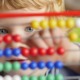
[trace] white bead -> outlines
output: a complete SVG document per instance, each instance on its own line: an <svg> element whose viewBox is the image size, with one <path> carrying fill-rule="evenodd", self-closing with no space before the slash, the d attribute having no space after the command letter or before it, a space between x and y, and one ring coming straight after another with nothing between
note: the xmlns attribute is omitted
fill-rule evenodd
<svg viewBox="0 0 80 80"><path fill-rule="evenodd" d="M4 80L12 80L12 77L8 75L7 74L4 78Z"/></svg>
<svg viewBox="0 0 80 80"><path fill-rule="evenodd" d="M4 77L0 76L0 80L3 80L3 78Z"/></svg>
<svg viewBox="0 0 80 80"><path fill-rule="evenodd" d="M21 80L21 77L19 75L15 75L14 77L13 75L13 80Z"/></svg>
<svg viewBox="0 0 80 80"><path fill-rule="evenodd" d="M80 29L80 18L77 18L76 21L76 27L79 27Z"/></svg>

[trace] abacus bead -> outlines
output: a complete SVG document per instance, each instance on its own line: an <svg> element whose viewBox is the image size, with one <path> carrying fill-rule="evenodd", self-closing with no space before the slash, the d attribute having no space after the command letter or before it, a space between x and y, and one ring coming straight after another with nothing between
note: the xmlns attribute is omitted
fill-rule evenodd
<svg viewBox="0 0 80 80"><path fill-rule="evenodd" d="M76 27L80 28L80 18L77 18L76 21Z"/></svg>
<svg viewBox="0 0 80 80"><path fill-rule="evenodd" d="M12 80L12 77L8 75L7 74L4 78L4 80Z"/></svg>
<svg viewBox="0 0 80 80"><path fill-rule="evenodd" d="M75 33L70 33L69 35L69 39L72 41L74 41L78 40L78 35Z"/></svg>
<svg viewBox="0 0 80 80"><path fill-rule="evenodd" d="M6 48L4 51L4 56L7 57L11 57L12 55L12 50L10 48Z"/></svg>
<svg viewBox="0 0 80 80"><path fill-rule="evenodd" d="M0 63L0 72L3 71L3 65L4 64Z"/></svg>
<svg viewBox="0 0 80 80"><path fill-rule="evenodd" d="M32 70L33 69L37 68L37 63L33 61L33 63L32 61L29 66Z"/></svg>
<svg viewBox="0 0 80 80"><path fill-rule="evenodd" d="M42 48L39 48L38 51L39 55L43 55L41 56L46 55L46 49Z"/></svg>
<svg viewBox="0 0 80 80"><path fill-rule="evenodd" d="M0 80L4 80L5 79L1 76L0 75Z"/></svg>
<svg viewBox="0 0 80 80"><path fill-rule="evenodd" d="M59 28L65 28L66 24L65 20L61 19L57 21L59 22L57 23Z"/></svg>
<svg viewBox="0 0 80 80"><path fill-rule="evenodd" d="M69 28L73 28L75 26L75 22L73 18L68 18L66 21L66 27Z"/></svg>
<svg viewBox="0 0 80 80"><path fill-rule="evenodd" d="M55 49L52 47L51 47L47 49L47 54L49 55L53 55L55 53Z"/></svg>
<svg viewBox="0 0 80 80"><path fill-rule="evenodd" d="M22 76L21 80L29 80L29 77L25 76Z"/></svg>
<svg viewBox="0 0 80 80"><path fill-rule="evenodd" d="M44 29L48 28L49 24L48 26L48 21L47 20L43 20L40 22L40 26L43 30Z"/></svg>
<svg viewBox="0 0 80 80"><path fill-rule="evenodd" d="M3 37L3 41L6 43L11 43L12 41L12 36L8 34Z"/></svg>
<svg viewBox="0 0 80 80"><path fill-rule="evenodd" d="M50 19L49 21L49 25L50 29L54 29L57 25L57 21L54 19Z"/></svg>
<svg viewBox="0 0 80 80"><path fill-rule="evenodd" d="M21 52L22 51L18 48L14 48L12 51L14 57L15 56L17 57L20 56Z"/></svg>
<svg viewBox="0 0 80 80"><path fill-rule="evenodd" d="M35 20L31 22L31 27L34 29L38 29L39 27L40 26L38 21L36 20Z"/></svg>
<svg viewBox="0 0 80 80"><path fill-rule="evenodd" d="M21 50L22 56L27 57L29 56L29 49L27 48L22 48Z"/></svg>
<svg viewBox="0 0 80 80"><path fill-rule="evenodd" d="M0 34L0 44L3 40L3 38Z"/></svg>
<svg viewBox="0 0 80 80"><path fill-rule="evenodd" d="M13 80L21 80L21 77L19 75L15 75L14 77L13 75Z"/></svg>
<svg viewBox="0 0 80 80"><path fill-rule="evenodd" d="M64 78L62 74L59 74L55 76L55 80L64 80Z"/></svg>
<svg viewBox="0 0 80 80"><path fill-rule="evenodd" d="M35 76L31 76L29 80L37 80L37 77Z"/></svg>
<svg viewBox="0 0 80 80"><path fill-rule="evenodd" d="M15 62L12 64L13 70L18 71L20 68L20 63L19 62Z"/></svg>
<svg viewBox="0 0 80 80"><path fill-rule="evenodd" d="M45 68L45 62L41 61L40 62L39 61L37 65L39 69L41 69Z"/></svg>
<svg viewBox="0 0 80 80"><path fill-rule="evenodd" d="M59 55L63 55L65 53L65 49L63 47L59 47L57 50L57 52Z"/></svg>
<svg viewBox="0 0 80 80"><path fill-rule="evenodd" d="M0 57L3 57L3 50L0 49Z"/></svg>
<svg viewBox="0 0 80 80"><path fill-rule="evenodd" d="M4 71L7 72L11 71L12 69L12 64L9 62L5 62L4 65Z"/></svg>
<svg viewBox="0 0 80 80"><path fill-rule="evenodd" d="M47 80L55 80L55 79L54 75L50 74L49 74L46 79Z"/></svg>
<svg viewBox="0 0 80 80"><path fill-rule="evenodd" d="M42 75L38 77L38 80L46 80L46 76L45 76Z"/></svg>
<svg viewBox="0 0 80 80"><path fill-rule="evenodd" d="M25 62L21 63L21 69L26 70L28 67L29 69L29 64Z"/></svg>
<svg viewBox="0 0 80 80"><path fill-rule="evenodd" d="M21 42L21 36L19 35L13 35L13 40L16 42Z"/></svg>
<svg viewBox="0 0 80 80"><path fill-rule="evenodd" d="M63 67L63 63L61 61L57 61L56 63L55 61L55 68L62 69Z"/></svg>
<svg viewBox="0 0 80 80"><path fill-rule="evenodd" d="M30 48L30 55L33 56L37 56L38 54L38 49L34 47Z"/></svg>
<svg viewBox="0 0 80 80"><path fill-rule="evenodd" d="M50 61L49 60L46 64L46 67L49 69L53 69L54 67L54 63Z"/></svg>

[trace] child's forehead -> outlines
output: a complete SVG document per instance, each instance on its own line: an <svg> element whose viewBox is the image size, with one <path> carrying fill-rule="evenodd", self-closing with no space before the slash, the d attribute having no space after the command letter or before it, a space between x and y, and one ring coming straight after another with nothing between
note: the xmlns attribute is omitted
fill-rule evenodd
<svg viewBox="0 0 80 80"><path fill-rule="evenodd" d="M5 25L18 24L27 24L31 23L31 21L35 20L40 21L44 19L46 17L24 17L22 18L12 18L0 19L0 25Z"/></svg>

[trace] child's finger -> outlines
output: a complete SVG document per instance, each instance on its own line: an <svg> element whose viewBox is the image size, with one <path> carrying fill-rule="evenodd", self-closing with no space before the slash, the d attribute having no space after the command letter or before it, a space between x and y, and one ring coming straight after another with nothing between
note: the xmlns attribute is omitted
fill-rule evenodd
<svg viewBox="0 0 80 80"><path fill-rule="evenodd" d="M53 30L51 30L51 34L55 45L56 43L57 45L61 43L61 39L66 36L65 35L65 34L61 29L57 28Z"/></svg>
<svg viewBox="0 0 80 80"><path fill-rule="evenodd" d="M41 36L47 45L51 47L54 46L53 40L51 35L49 31L50 30L44 30L40 32L41 34Z"/></svg>
<svg viewBox="0 0 80 80"><path fill-rule="evenodd" d="M48 48L48 46L45 42L40 36L38 33L35 33L32 37L31 39L34 44L38 47Z"/></svg>

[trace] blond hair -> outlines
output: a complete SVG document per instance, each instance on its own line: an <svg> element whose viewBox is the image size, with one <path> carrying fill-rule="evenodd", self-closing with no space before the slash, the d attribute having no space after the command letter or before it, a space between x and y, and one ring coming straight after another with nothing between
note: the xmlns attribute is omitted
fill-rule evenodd
<svg viewBox="0 0 80 80"><path fill-rule="evenodd" d="M46 7L46 9L49 9L51 11L64 11L65 7L64 9L64 0L0 0L0 11L8 10L12 10L24 8L28 8L29 10L29 8L40 9L44 7Z"/></svg>

